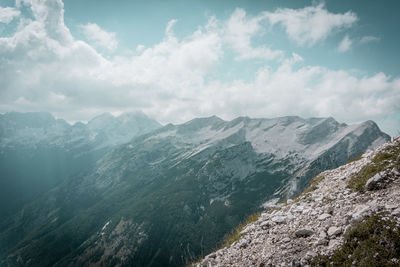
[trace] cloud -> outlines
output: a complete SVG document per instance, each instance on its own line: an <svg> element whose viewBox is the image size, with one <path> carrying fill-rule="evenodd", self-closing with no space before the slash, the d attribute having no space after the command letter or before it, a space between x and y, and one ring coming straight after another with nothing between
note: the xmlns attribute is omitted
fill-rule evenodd
<svg viewBox="0 0 400 267"><path fill-rule="evenodd" d="M172 37L174 35L173 30L174 25L176 24L178 20L174 19L173 19L169 21L165 30L165 35L168 37Z"/></svg>
<svg viewBox="0 0 400 267"><path fill-rule="evenodd" d="M296 60L288 60L275 70L264 68L259 69L254 81L249 82L237 81L231 84L216 83L214 97L208 105L213 108L213 112L227 118L243 115L254 117L273 117L287 115L299 115L305 117L314 117L319 116L323 117L332 116L341 121L352 123L364 121L370 119L381 122L400 113L400 79L393 79L382 73L371 76L364 76L358 77L342 70L332 70L318 66L312 66L296 67ZM393 134L400 126L400 121L393 121L392 125L386 124L384 130L388 131Z"/></svg>
<svg viewBox="0 0 400 267"><path fill-rule="evenodd" d="M85 25L81 25L80 28L82 29L83 33L89 42L93 43L96 47L104 48L111 51L115 50L118 46L118 42L116 39L116 34L113 32L108 32L100 28L97 24L93 23L89 23Z"/></svg>
<svg viewBox="0 0 400 267"><path fill-rule="evenodd" d="M87 43L74 39L63 23L63 8L54 8L54 1L22 3L31 8L37 19L25 23L10 37L0 38L0 79L2 86L0 93L0 110L16 109L21 110L48 110L72 120L76 120L76 112L84 116L80 119L87 119L102 110L112 110L142 109L161 112L170 117L182 102L190 101L192 92L187 90L200 90L206 75L213 71L213 67L221 56L221 37L212 29L200 28L191 35L179 41L172 33L160 43L148 48L140 47L135 56L118 57L108 60ZM56 28L49 28L47 18L59 22ZM62 1L56 1L56 7L62 7Z"/></svg>
<svg viewBox="0 0 400 267"><path fill-rule="evenodd" d="M233 86L225 89L234 93L224 101L229 103L226 108L233 107L226 112L239 114L235 110L245 110L250 116L261 116L266 113L270 116L279 116L283 114L289 114L307 116L332 116L345 121L360 121L367 117L375 118L400 111L397 103L400 99L400 80L391 78L382 73L370 76L357 77L345 71L339 70L332 70L318 66L312 66L296 67L297 60L288 60L275 70L264 68L259 69L254 81L248 83L238 82L227 86Z"/></svg>
<svg viewBox="0 0 400 267"><path fill-rule="evenodd" d="M380 38L373 36L363 36L359 41L360 44L365 44L373 42L379 42L380 40Z"/></svg>
<svg viewBox="0 0 400 267"><path fill-rule="evenodd" d="M287 35L299 45L304 46L306 45L311 46L315 45L317 42L325 39L336 30L340 30L352 26L358 19L357 15L350 11L340 14L331 13L325 9L324 5L321 4L317 6L306 7L302 9L292 9L286 8L278 9L274 12L265 12L264 16L268 19L271 24L280 24L285 28Z"/></svg>
<svg viewBox="0 0 400 267"><path fill-rule="evenodd" d="M8 24L9 23L15 18L19 16L20 16L20 11L14 8L8 7L0 7L0 23L4 23Z"/></svg>
<svg viewBox="0 0 400 267"><path fill-rule="evenodd" d="M262 16L257 16L252 18L246 17L246 12L242 9L236 9L225 24L224 31L224 41L233 48L233 50L239 55L235 58L239 60L259 58L269 60L275 59L279 57L283 56L283 52L279 50L273 50L266 46L253 47L251 43L252 38L263 33L263 28L261 23L265 18Z"/></svg>
<svg viewBox="0 0 400 267"><path fill-rule="evenodd" d="M265 65L259 68L252 79L245 81L238 78L230 81L223 80L217 75L227 45L234 50L239 61L248 58L269 58L262 53L251 56L252 51L263 51L267 46L254 46L250 39L265 33L262 26L265 21L262 15L250 17L242 10L238 9L224 22L211 17L206 25L200 27L184 38L175 37L173 30L174 19L166 27L165 35L160 42L152 46L139 46L127 56L117 56L106 58L90 44L74 38L64 23L62 2L56 0L19 2L18 4L30 8L34 19L21 19L21 24L12 36L0 38L0 111L16 110L21 111L47 110L58 116L72 121L86 120L103 111L116 112L140 110L164 123L170 122L178 123L200 116L217 115L227 119L242 115L257 117L270 117L287 115L314 116L332 116L344 122L357 122L369 119L386 122L386 129L394 131L400 128L399 122L390 124L388 118L395 118L400 113L400 80L381 73L361 76L342 70L333 70L319 66L308 66L300 55L293 53L289 58L281 55L276 67ZM235 47L234 42L240 43Z"/></svg>
<svg viewBox="0 0 400 267"><path fill-rule="evenodd" d="M347 51L350 50L353 42L352 41L349 37L350 36L346 35L339 44L337 50L342 53Z"/></svg>
<svg viewBox="0 0 400 267"><path fill-rule="evenodd" d="M139 44L138 46L137 44L136 51L137 52L142 52L145 48L145 46L141 44Z"/></svg>

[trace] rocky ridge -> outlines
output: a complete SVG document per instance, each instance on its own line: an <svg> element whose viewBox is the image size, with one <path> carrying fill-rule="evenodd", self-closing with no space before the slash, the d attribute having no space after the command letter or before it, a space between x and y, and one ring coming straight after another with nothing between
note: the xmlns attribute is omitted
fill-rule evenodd
<svg viewBox="0 0 400 267"><path fill-rule="evenodd" d="M361 158L336 169L323 172L317 178L318 183L313 185L296 199L281 203L262 213L256 221L245 226L240 233L240 238L232 244L206 256L197 266L309 266L312 259L318 255L330 255L344 243L344 234L347 229L367 216L379 212L386 212L396 218L397 224L400 225L400 175L399 171L400 157L397 152L395 161L387 162L387 168L370 178L366 183L364 192L355 191L348 188L349 180L364 167L373 164L373 159L380 153L399 148L400 144L400 137L384 144L374 150L369 150L363 154Z"/></svg>

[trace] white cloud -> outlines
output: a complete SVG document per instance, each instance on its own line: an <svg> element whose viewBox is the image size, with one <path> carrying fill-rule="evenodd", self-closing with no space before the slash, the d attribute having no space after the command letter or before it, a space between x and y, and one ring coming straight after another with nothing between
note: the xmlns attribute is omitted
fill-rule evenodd
<svg viewBox="0 0 400 267"><path fill-rule="evenodd" d="M173 30L174 25L178 22L177 21L176 19L173 19L169 21L166 28L165 33L166 36L168 37L172 37L174 35Z"/></svg>
<svg viewBox="0 0 400 267"><path fill-rule="evenodd" d="M277 68L263 67L258 70L253 80L245 82L239 79L232 81L222 81L213 75L224 54L224 47L237 41L241 44L234 48L239 58L253 50L259 51L260 47L252 47L251 37L263 33L260 17L248 18L244 11L236 10L228 20L220 22L213 18L204 26L182 39L176 37L172 32L173 21L166 26L166 35L161 42L153 46L140 46L128 56L123 56L106 59L90 45L73 37L63 22L63 6L61 1L48 0L19 3L31 7L35 19L23 22L13 36L0 38L0 111L16 110L23 111L46 110L71 121L86 120L94 115L105 111L118 112L139 109L161 121L177 123L199 116L217 115L227 119L242 115L257 117L270 117L287 115L314 116L332 116L341 121L356 122L370 119L386 121L400 112L400 80L381 73L370 76L357 76L344 70L332 70L318 66L307 66L301 57L294 52L290 58L283 58ZM389 130L397 130L400 124L387 124Z"/></svg>
<svg viewBox="0 0 400 267"><path fill-rule="evenodd" d="M137 44L136 51L137 52L142 52L145 48L145 46L141 44L139 44L138 46Z"/></svg>
<svg viewBox="0 0 400 267"><path fill-rule="evenodd" d="M88 41L92 43L96 46L101 48L105 48L111 51L115 50L118 46L118 42L116 39L116 34L113 32L108 32L100 28L97 24L93 23L88 23L88 24L80 26L84 34Z"/></svg>
<svg viewBox="0 0 400 267"><path fill-rule="evenodd" d="M399 114L400 108L398 104L400 100L400 79L393 79L382 73L370 76L357 77L345 71L339 70L335 71L323 67L315 66L295 67L296 60L284 62L277 70L265 68L259 70L254 81L247 83L237 81L231 84L218 84L217 92L223 92L212 99L217 102L223 100L224 106L219 108L217 103L210 105L215 108L214 113L230 118L241 115L248 115L254 117L270 117L286 115L299 115L304 117L321 116L332 116L341 121L356 122L372 119L379 121L394 114ZM396 127L400 126L398 121Z"/></svg>
<svg viewBox="0 0 400 267"><path fill-rule="evenodd" d="M353 42L352 41L349 37L350 36L346 35L339 44L337 50L342 53L347 51L350 50Z"/></svg>
<svg viewBox="0 0 400 267"><path fill-rule="evenodd" d="M245 11L242 9L236 9L225 24L224 33L224 41L229 44L238 55L237 58L238 60L259 58L269 60L277 58L282 56L283 52L279 50L273 50L266 46L253 47L251 43L251 39L255 36L263 34L263 28L261 24L265 17L261 16L257 16L252 18L248 18Z"/></svg>
<svg viewBox="0 0 400 267"><path fill-rule="evenodd" d="M20 16L20 11L14 8L8 7L1 7L0 5L0 23L6 23L6 24L10 23L13 19L19 16Z"/></svg>
<svg viewBox="0 0 400 267"><path fill-rule="evenodd" d="M380 40L380 38L373 36L364 36L360 39L359 43L361 44L365 44L373 42L379 42Z"/></svg>
<svg viewBox="0 0 400 267"><path fill-rule="evenodd" d="M265 12L264 16L269 20L271 24L281 24L285 29L288 36L298 44L303 46L305 45L312 46L317 42L324 39L335 31L352 26L358 19L356 14L350 11L340 14L331 13L325 9L324 5L321 4L317 6L306 7L302 9L292 9L286 8L278 9L274 12Z"/></svg>

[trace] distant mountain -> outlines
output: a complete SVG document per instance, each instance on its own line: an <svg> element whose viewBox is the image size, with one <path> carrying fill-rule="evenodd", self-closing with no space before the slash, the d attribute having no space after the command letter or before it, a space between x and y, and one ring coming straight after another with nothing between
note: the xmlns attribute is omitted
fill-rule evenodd
<svg viewBox="0 0 400 267"><path fill-rule="evenodd" d="M110 113L105 113L101 115L94 118L88 122L87 127L92 134L97 134L96 138L100 136L104 140L104 144L109 145L116 145L125 143L129 141L134 137L150 132L155 129L159 128L161 125L157 121L150 119L143 113L138 112L136 113L125 113L117 117L113 117Z"/></svg>
<svg viewBox="0 0 400 267"><path fill-rule="evenodd" d="M340 124L332 118L314 118L284 117L272 119L253 119L242 117L229 121L214 117L195 119L180 125L171 124L137 137L105 154L90 170L66 180L49 192L25 207L21 212L0 225L0 256L4 264L39 266L76 266L93 264L109 266L119 265L138 266L183 266L196 257L208 253L249 214L256 211L268 201L287 197L303 189L314 175L324 170L334 168L359 155L366 150L377 146L389 140L389 136L381 132L375 123L370 121L355 125ZM102 116L101 121L108 121L108 116Z"/></svg>
<svg viewBox="0 0 400 267"><path fill-rule="evenodd" d="M124 114L118 117L114 117L106 113L92 120L87 124L77 123L72 126L62 119L55 119L50 113L42 112L23 113L11 112L4 114L0 114L0 218L14 211L38 193L46 191L65 178L85 170L114 146L127 142L136 136L143 134L160 127L160 124L141 113L131 114Z"/></svg>

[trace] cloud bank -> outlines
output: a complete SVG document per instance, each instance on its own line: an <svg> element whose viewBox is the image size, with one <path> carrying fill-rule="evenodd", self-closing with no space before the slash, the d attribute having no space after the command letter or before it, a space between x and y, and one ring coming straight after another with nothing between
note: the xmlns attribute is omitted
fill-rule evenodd
<svg viewBox="0 0 400 267"><path fill-rule="evenodd" d="M335 31L342 30L351 27L358 19L357 15L350 11L343 14L339 14L331 13L325 9L324 4L320 4L317 6L313 6L295 10L287 8L279 9L272 13L270 12L265 12L264 15L272 24L281 24L285 29L289 37L300 45L306 45L311 46L324 39Z"/></svg>
<svg viewBox="0 0 400 267"><path fill-rule="evenodd" d="M289 38L295 40L300 45L314 45L339 29L350 27L357 19L355 13L331 14L321 5L296 10L288 9L279 9L271 13L262 12L254 17L248 16L244 10L237 8L225 22L211 17L206 25L201 26L188 36L180 39L174 35L173 26L180 21L171 20L166 27L165 35L160 42L150 47L138 46L132 49L131 56L104 57L98 47L111 51L117 49L116 34L109 33L96 24L89 24L82 26L88 42L76 39L64 23L64 8L61 0L24 0L18 1L15 10L28 6L33 19L25 18L22 13L15 15L21 17L16 32L8 37L0 37L0 111L18 110L23 111L46 110L71 121L88 119L97 113L140 110L164 123L169 122L178 123L200 116L217 115L227 119L242 115L254 117L269 117L289 115L311 116L332 116L341 121L356 122L371 119L384 122L387 131L394 131L400 128L399 120L392 120L399 114L400 92L400 80L380 73L371 76L356 74L342 70L334 70L319 66L307 66L299 55L269 48L268 43L256 46L251 41L256 37L268 37L268 29L271 25L282 24ZM216 78L214 74L224 58L228 48L234 51L236 61L264 60L265 64L256 71L250 81L235 79L228 81ZM268 65L272 60L277 67ZM321 25L315 28L308 25Z"/></svg>

